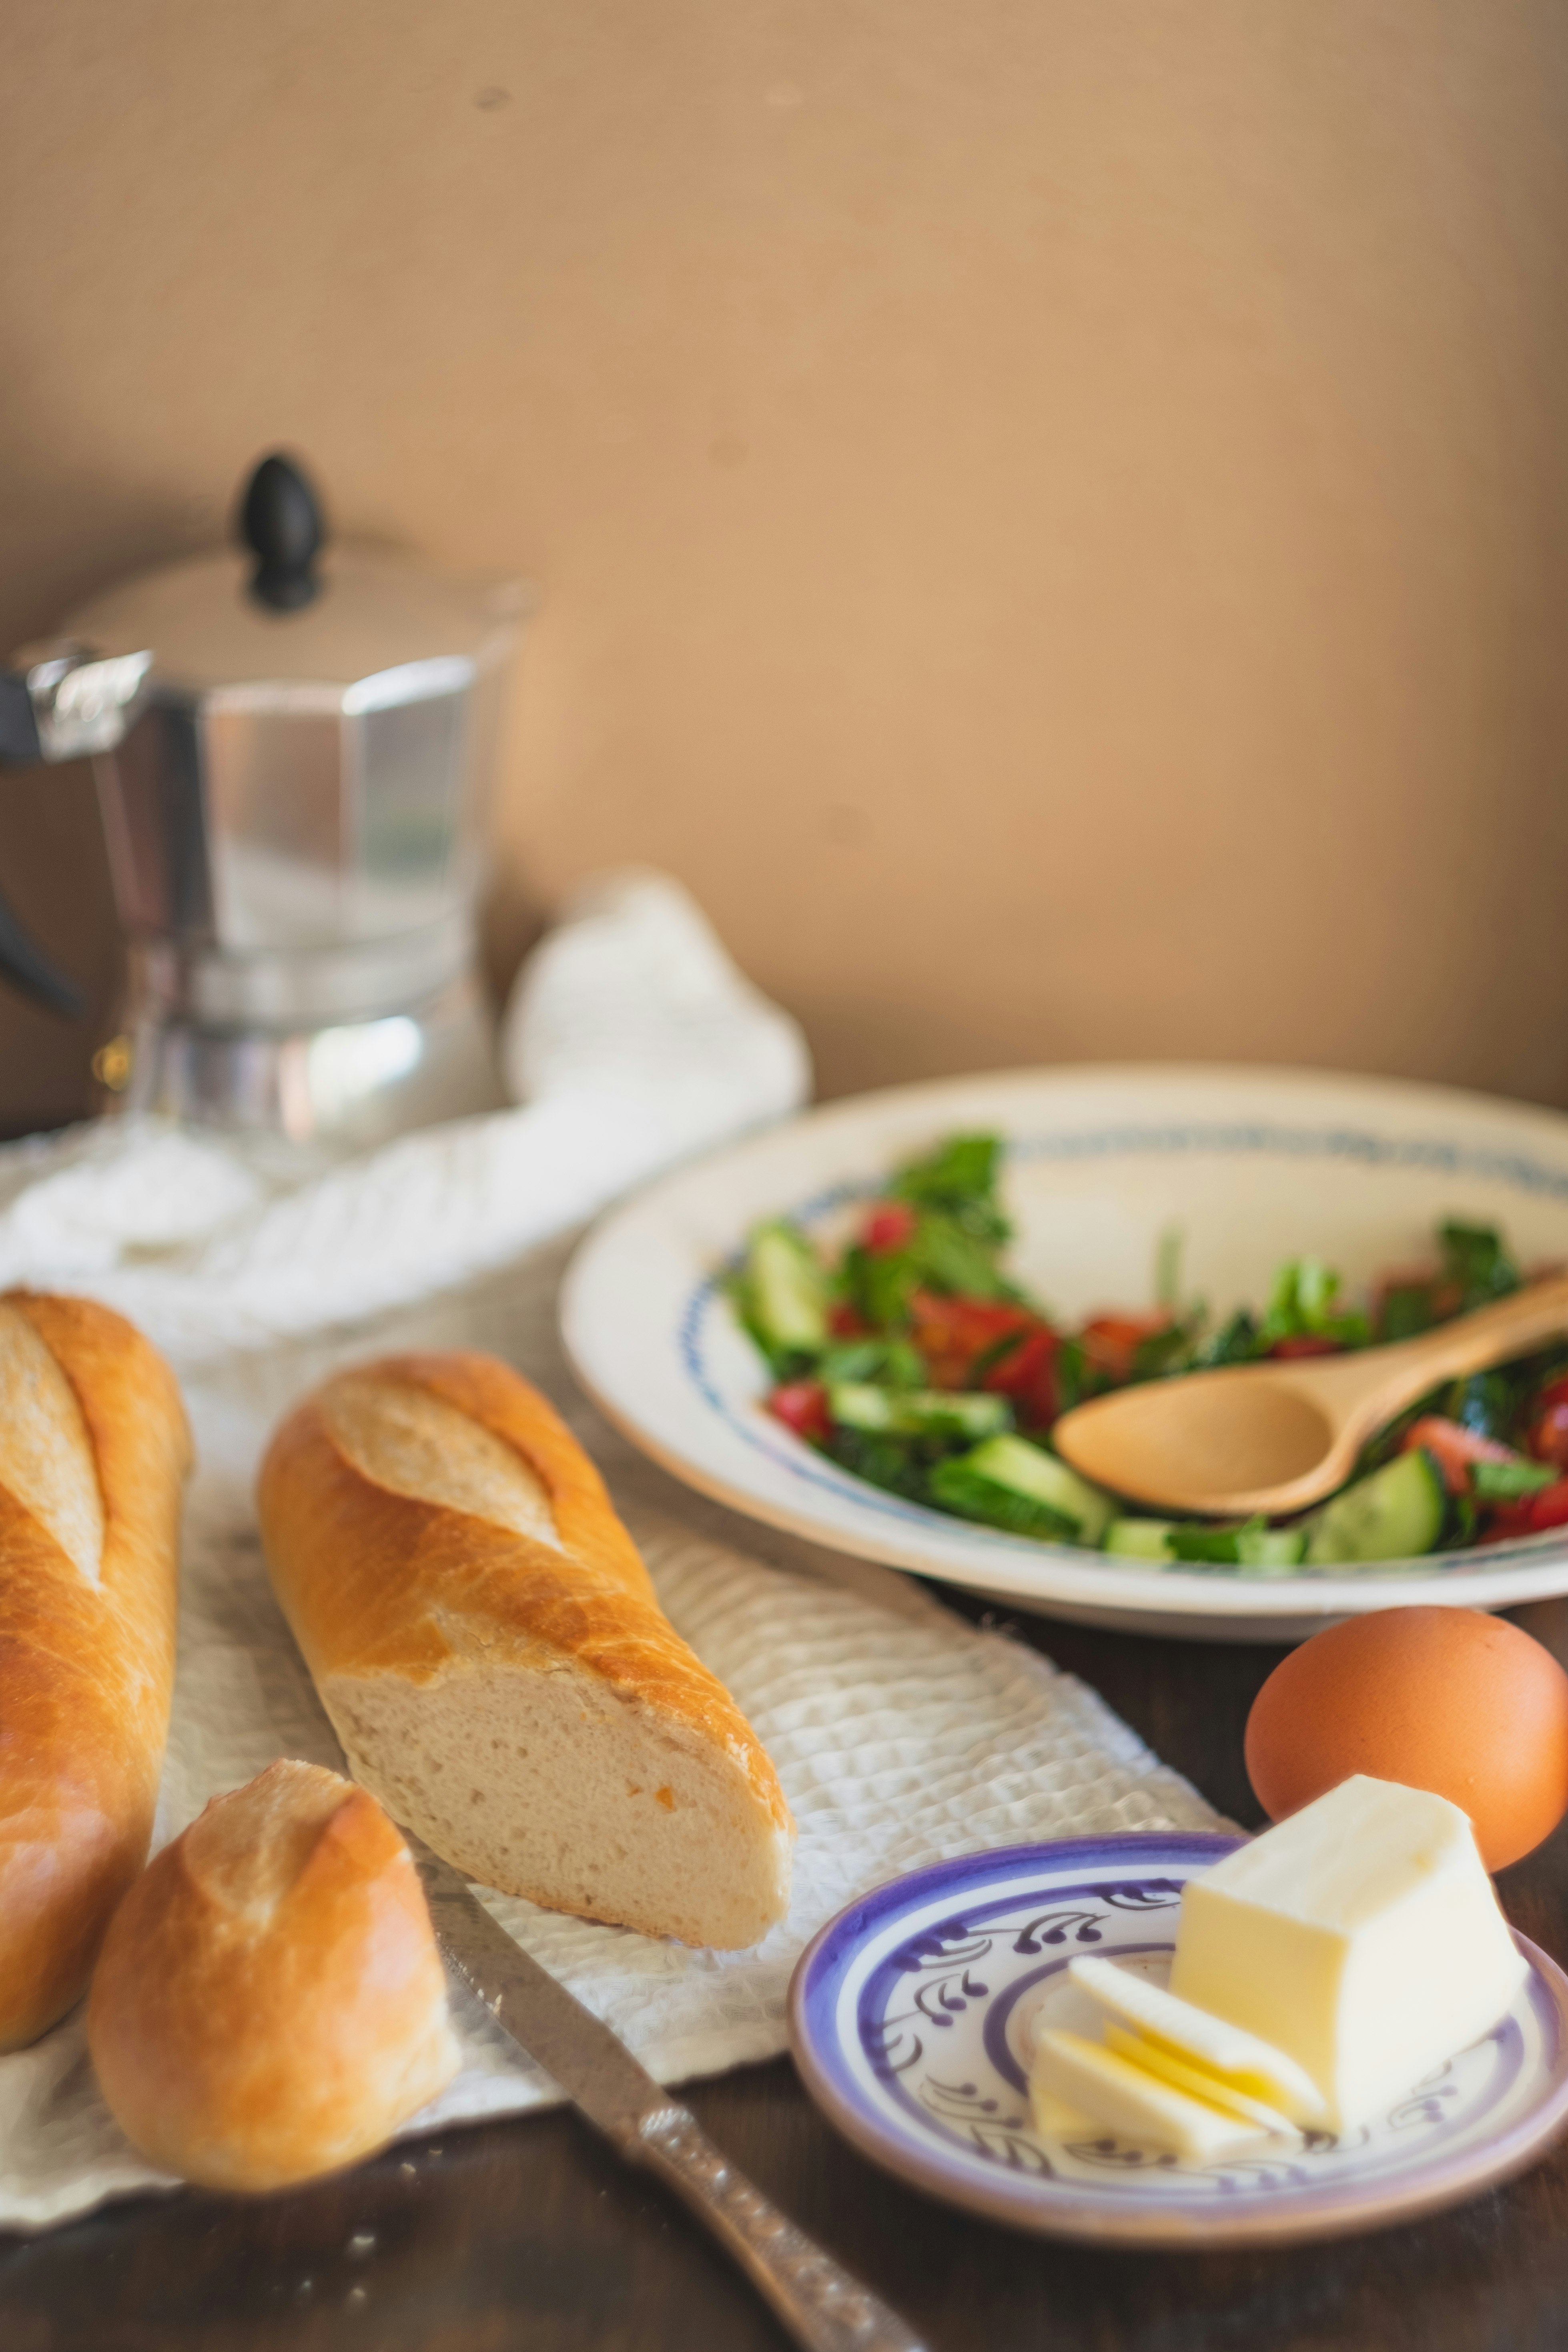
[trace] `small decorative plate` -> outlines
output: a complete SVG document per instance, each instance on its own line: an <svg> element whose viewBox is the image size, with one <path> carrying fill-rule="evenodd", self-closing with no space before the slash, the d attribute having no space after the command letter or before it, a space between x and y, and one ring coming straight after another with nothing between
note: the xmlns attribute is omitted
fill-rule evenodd
<svg viewBox="0 0 1568 2352"><path fill-rule="evenodd" d="M1003 1193L1016 1232L1010 1262L1023 1285L1069 1321L1105 1307L1148 1305L1161 1234L1180 1233L1186 1287L1218 1314L1264 1297L1281 1261L1309 1251L1327 1258L1354 1288L1428 1255L1438 1220L1456 1214L1500 1224L1527 1265L1568 1260L1568 1117L1440 1088L1284 1071L1070 1067L936 1082L830 1105L681 1168L616 1210L583 1244L562 1292L563 1337L578 1376L612 1421L672 1473L742 1512L845 1552L958 1583L1014 1607L1143 1633L1211 1639L1296 1640L1344 1615L1415 1601L1496 1609L1568 1591L1568 1543L1561 1530L1473 1551L1351 1569L1260 1574L1141 1563L979 1527L865 1484L799 1441L763 1410L768 1377L722 1289L750 1227L763 1216L794 1215L831 1252L900 1160L956 1131L994 1130L1006 1140Z"/></svg>
<svg viewBox="0 0 1568 2352"><path fill-rule="evenodd" d="M789 1998L793 2051L807 2087L834 2123L867 2155L916 2187L997 2221L1047 2234L1155 2246L1196 2248L1346 2235L1403 2221L1469 2199L1535 2161L1568 2124L1568 1977L1529 1941L1515 1937L1532 1971L1509 2014L1489 2036L1425 2078L1384 2116L1344 2137L1309 2133L1300 2143L1264 2143L1225 2163L1194 2164L1092 2133L1061 2141L1035 2135L1026 2092L1026 2037L1042 2010L1059 2024L1088 2027L1094 2012L1066 1976L1070 1959L1088 1951L1133 1965L1162 1983L1168 1971L1183 1883L1237 1846L1232 1837L1170 1832L1087 1838L1006 1849L939 1864L892 1882L847 1908L817 1935L796 1966Z"/></svg>

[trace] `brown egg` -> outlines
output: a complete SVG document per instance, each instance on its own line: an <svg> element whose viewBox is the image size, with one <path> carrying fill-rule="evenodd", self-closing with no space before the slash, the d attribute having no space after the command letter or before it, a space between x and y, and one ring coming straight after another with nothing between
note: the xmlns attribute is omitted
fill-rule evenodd
<svg viewBox="0 0 1568 2352"><path fill-rule="evenodd" d="M1266 1812L1277 1822L1357 1772L1440 1793L1469 1814L1487 1869L1495 1871L1528 1853L1548 1835L1568 1809L1568 1675L1539 1642L1495 1616L1460 1608L1409 1606L1347 1621L1311 1638L1277 1666L1256 1697L1246 1731L1246 1762L1252 1787Z"/></svg>

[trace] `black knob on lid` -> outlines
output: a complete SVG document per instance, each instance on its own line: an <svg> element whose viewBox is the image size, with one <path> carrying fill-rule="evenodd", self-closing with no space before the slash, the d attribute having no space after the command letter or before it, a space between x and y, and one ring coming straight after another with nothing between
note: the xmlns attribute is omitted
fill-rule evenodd
<svg viewBox="0 0 1568 2352"><path fill-rule="evenodd" d="M245 492L240 517L242 538L258 560L250 583L251 594L271 609L281 612L300 609L312 601L321 585L313 568L325 535L315 492L303 471L289 457L275 452L258 464Z"/></svg>

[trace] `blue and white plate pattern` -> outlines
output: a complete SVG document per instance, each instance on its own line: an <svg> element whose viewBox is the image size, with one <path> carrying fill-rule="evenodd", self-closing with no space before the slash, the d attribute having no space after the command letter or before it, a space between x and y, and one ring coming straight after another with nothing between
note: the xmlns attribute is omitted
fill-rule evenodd
<svg viewBox="0 0 1568 2352"><path fill-rule="evenodd" d="M1531 2164L1568 2124L1568 1979L1546 1955L1517 1937L1532 1970L1508 2016L1488 2037L1415 2085L1384 2116L1341 2139L1322 2132L1257 2147L1225 2163L1195 2164L1093 2132L1060 2141L1036 2136L1026 2098L1027 2037L1043 2010L1054 2022L1088 2025L1093 2013L1066 1976L1072 1958L1091 1952L1165 1979L1184 1882L1236 1847L1233 1837L1173 1832L1089 1838L1006 1849L936 1864L879 1888L830 1921L803 1955L791 1987L791 2040L804 2081L828 2116L864 2153L918 2187L994 2219L1043 2233L1170 2247L1332 2236L1385 2225L1469 2198Z"/></svg>

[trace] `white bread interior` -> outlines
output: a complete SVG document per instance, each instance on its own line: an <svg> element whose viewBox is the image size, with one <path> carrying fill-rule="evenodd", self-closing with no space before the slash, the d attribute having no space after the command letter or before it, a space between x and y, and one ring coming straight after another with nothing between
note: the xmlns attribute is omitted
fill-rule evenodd
<svg viewBox="0 0 1568 2352"><path fill-rule="evenodd" d="M523 1401L505 1434L390 1364L341 1376L300 1411L315 1417L286 1470L270 1463L262 1476L263 1524L275 1580L354 1776L405 1826L477 1881L548 1906L698 1944L734 1949L753 1944L787 1910L794 1830L770 1764L725 1692L670 1628L592 1467L544 1401L494 1360L457 1360L488 1366L483 1392ZM327 1599L316 1580L332 1571L299 1487L290 1487L288 1528L278 1498L286 1480L330 1496L336 1527L353 1527L359 1512L343 1474L410 1507L363 1521L384 1574L367 1574L363 1602ZM614 1541L584 1541L585 1508L612 1530ZM372 1608L385 1611L376 1643L364 1638ZM517 1429L541 1432L532 1454L523 1453ZM308 1543L315 1560L307 1575L297 1555ZM274 1449L290 1452L288 1424Z"/></svg>
<svg viewBox="0 0 1568 2352"><path fill-rule="evenodd" d="M590 1673L555 1660L490 1666L473 1653L433 1688L421 1689L394 1676L331 1678L321 1693L353 1772L398 1821L481 1883L589 1917L612 1919L693 1943L736 1949L752 1944L787 1907L792 1845L786 1832L772 1827L759 1837L750 1789L730 1758L694 1733L672 1731Z"/></svg>

